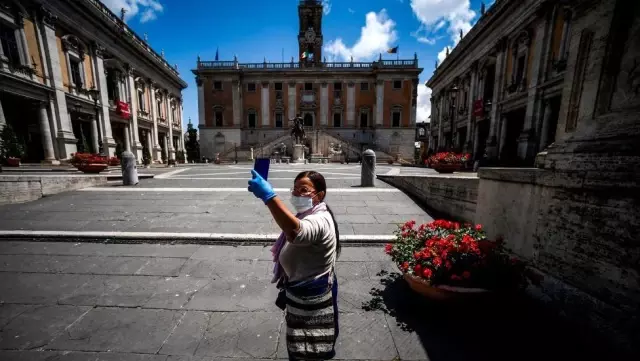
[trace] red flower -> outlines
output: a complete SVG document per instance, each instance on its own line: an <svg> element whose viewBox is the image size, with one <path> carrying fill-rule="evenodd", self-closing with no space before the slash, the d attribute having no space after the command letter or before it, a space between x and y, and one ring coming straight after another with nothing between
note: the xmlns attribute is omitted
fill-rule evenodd
<svg viewBox="0 0 640 361"><path fill-rule="evenodd" d="M451 261L448 260L445 262L445 266L447 270L450 270L453 266Z"/></svg>
<svg viewBox="0 0 640 361"><path fill-rule="evenodd" d="M432 263L435 267L438 267L442 265L442 259L438 257L434 257L436 258L433 258Z"/></svg>
<svg viewBox="0 0 640 361"><path fill-rule="evenodd" d="M471 277L471 273L469 271L465 271L462 273L462 277L465 279L469 279Z"/></svg>
<svg viewBox="0 0 640 361"><path fill-rule="evenodd" d="M451 280L461 280L463 279L459 276L454 274L453 276L452 274L451 278L450 276Z"/></svg>
<svg viewBox="0 0 640 361"><path fill-rule="evenodd" d="M421 253L419 251L415 251L417 252L414 252L414 259L419 260L421 257Z"/></svg>
<svg viewBox="0 0 640 361"><path fill-rule="evenodd" d="M390 254L391 254L393 247L393 245L389 243L385 245L385 253Z"/></svg>
<svg viewBox="0 0 640 361"><path fill-rule="evenodd" d="M423 270L421 265L417 264L418 265L414 266L414 274L419 276L420 275L422 274L422 270Z"/></svg>
<svg viewBox="0 0 640 361"><path fill-rule="evenodd" d="M478 224L475 225L475 230L478 231L482 231L482 225Z"/></svg>
<svg viewBox="0 0 640 361"><path fill-rule="evenodd" d="M431 277L433 273L431 269L427 268L426 268L422 271L422 275L423 277L428 279L431 278Z"/></svg>
<svg viewBox="0 0 640 361"><path fill-rule="evenodd" d="M402 263L401 268L402 270L406 272L407 271L409 267L409 263L405 261L405 262Z"/></svg>

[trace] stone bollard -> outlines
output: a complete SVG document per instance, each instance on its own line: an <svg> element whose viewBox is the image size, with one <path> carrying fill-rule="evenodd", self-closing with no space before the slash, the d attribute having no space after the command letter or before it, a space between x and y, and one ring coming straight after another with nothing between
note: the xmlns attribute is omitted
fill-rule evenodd
<svg viewBox="0 0 640 361"><path fill-rule="evenodd" d="M122 161L121 165L123 185L136 185L139 183L137 171L136 166L136 161L135 157L132 152L128 151L124 151L122 154Z"/></svg>
<svg viewBox="0 0 640 361"><path fill-rule="evenodd" d="M361 178L361 187L374 187L375 176L376 156L373 150L368 149L362 153Z"/></svg>

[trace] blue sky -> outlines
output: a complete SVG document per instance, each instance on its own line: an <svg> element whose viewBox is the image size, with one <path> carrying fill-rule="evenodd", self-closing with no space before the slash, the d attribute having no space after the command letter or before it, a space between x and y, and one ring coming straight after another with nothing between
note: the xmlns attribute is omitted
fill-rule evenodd
<svg viewBox="0 0 640 361"><path fill-rule="evenodd" d="M158 52L164 50L167 61L171 64L177 64L181 76L190 86L183 91L185 128L189 117L197 125L197 91L192 70L199 54L203 60L213 60L217 48L221 60L232 60L235 54L240 62L280 62L284 58L287 62L298 54L297 41L298 27L297 10L298 0L205 0L101 0L118 15L123 7L127 10L125 21L140 35L147 34L151 45ZM416 52L423 71L421 75L418 102L418 121L426 121L430 113L430 91L423 84L433 73L436 59L443 62L446 46L453 47L459 40L459 32L467 33L479 16L481 0L324 0L323 34L324 38L323 56L330 60L348 60L352 55L356 61L375 60L382 51L384 58L395 59L396 55L383 53L388 47L399 46L401 59L411 59Z"/></svg>

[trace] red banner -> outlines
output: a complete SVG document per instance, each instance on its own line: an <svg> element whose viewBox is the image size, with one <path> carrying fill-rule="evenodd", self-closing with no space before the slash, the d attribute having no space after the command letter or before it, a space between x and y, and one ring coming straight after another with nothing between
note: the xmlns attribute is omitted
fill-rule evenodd
<svg viewBox="0 0 640 361"><path fill-rule="evenodd" d="M119 101L117 101L116 106L116 113L120 115L121 117L125 119L129 119L131 114L129 108L129 104L125 102Z"/></svg>
<svg viewBox="0 0 640 361"><path fill-rule="evenodd" d="M477 117L483 117L484 115L484 104L483 99L479 99L479 100L474 101L473 106L473 114Z"/></svg>

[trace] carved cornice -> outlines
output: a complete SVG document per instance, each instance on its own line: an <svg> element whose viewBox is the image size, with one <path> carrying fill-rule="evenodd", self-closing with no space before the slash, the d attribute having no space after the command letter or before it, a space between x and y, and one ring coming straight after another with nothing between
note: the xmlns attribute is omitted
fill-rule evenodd
<svg viewBox="0 0 640 361"><path fill-rule="evenodd" d="M85 54L85 48L83 44L76 36L70 34L62 37L61 40L64 52L72 51L76 52L81 59L83 59Z"/></svg>
<svg viewBox="0 0 640 361"><path fill-rule="evenodd" d="M195 79L197 86L202 86L203 84L203 78L199 76L196 76Z"/></svg>
<svg viewBox="0 0 640 361"><path fill-rule="evenodd" d="M267 88L269 87L269 83L268 81L264 81L260 84L262 84L263 88Z"/></svg>
<svg viewBox="0 0 640 361"><path fill-rule="evenodd" d="M98 43L94 41L92 45L93 54L97 57L103 58L106 49L101 45Z"/></svg>

